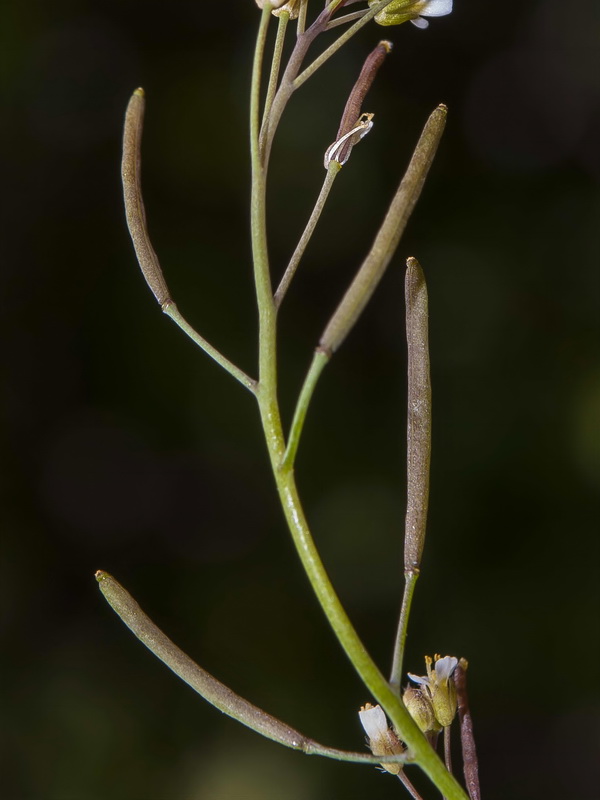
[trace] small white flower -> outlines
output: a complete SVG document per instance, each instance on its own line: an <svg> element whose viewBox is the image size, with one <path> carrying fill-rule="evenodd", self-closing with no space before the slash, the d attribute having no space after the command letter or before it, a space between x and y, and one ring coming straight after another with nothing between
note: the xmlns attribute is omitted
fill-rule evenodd
<svg viewBox="0 0 600 800"><path fill-rule="evenodd" d="M403 766L399 763L383 762L383 756L400 755L404 752L404 747L396 734L389 726L385 713L379 705L373 706L368 703L358 711L361 724L367 735L369 746L373 754L382 757L381 767L389 773L398 775Z"/></svg>
<svg viewBox="0 0 600 800"><path fill-rule="evenodd" d="M427 676L418 676L408 673L410 680L425 688L431 699L436 719L443 728L450 725L456 713L457 704L456 691L454 684L451 679L458 662L457 658L450 656L441 657L436 654L433 660L430 656L425 657ZM432 669L432 662L435 662L435 668Z"/></svg>
<svg viewBox="0 0 600 800"><path fill-rule="evenodd" d="M368 703L359 710L359 718L362 726L369 740L377 740L387 736L388 728L387 719L382 709L379 705L373 706Z"/></svg>
<svg viewBox="0 0 600 800"><path fill-rule="evenodd" d="M435 17L447 15L452 12L453 0L393 0L386 7L375 16L375 20L378 24L386 26L400 24L409 20L419 28L427 28L429 23L423 17ZM377 4L380 0L368 0L370 8Z"/></svg>
<svg viewBox="0 0 600 800"><path fill-rule="evenodd" d="M288 0L269 0L270 4L274 9L278 8L284 4ZM264 0L256 0L258 7L262 9L264 6Z"/></svg>
<svg viewBox="0 0 600 800"><path fill-rule="evenodd" d="M435 663L435 671L438 682L442 682L446 685L458 664L458 660L456 657L446 656L442 658L439 658Z"/></svg>
<svg viewBox="0 0 600 800"><path fill-rule="evenodd" d="M436 17L448 15L453 11L453 0L427 0L423 8L419 11L420 16L410 21L419 28L424 29L428 27L429 23L424 17Z"/></svg>

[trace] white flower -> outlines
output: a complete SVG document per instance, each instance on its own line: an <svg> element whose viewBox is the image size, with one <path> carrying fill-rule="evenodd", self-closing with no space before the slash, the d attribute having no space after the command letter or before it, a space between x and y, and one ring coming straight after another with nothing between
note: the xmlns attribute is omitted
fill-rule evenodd
<svg viewBox="0 0 600 800"><path fill-rule="evenodd" d="M438 659L435 663L435 671L438 682L446 684L452 675L458 663L458 659L456 657L447 656Z"/></svg>
<svg viewBox="0 0 600 800"><path fill-rule="evenodd" d="M427 0L423 8L419 10L419 16L411 21L414 25L422 29L428 28L429 22L422 17L436 17L448 15L453 11L453 0Z"/></svg>
<svg viewBox="0 0 600 800"><path fill-rule="evenodd" d="M276 9L283 5L288 0L269 0L271 6ZM264 0L256 0L258 6L262 9L264 6Z"/></svg>
<svg viewBox="0 0 600 800"><path fill-rule="evenodd" d="M431 699L435 716L441 726L446 727L450 725L456 713L457 705L456 689L452 680L452 675L458 663L458 659L451 656L442 657L435 655L433 660L429 656L425 657L427 676L418 676L408 673L411 681L425 687ZM431 669L433 661L435 661L435 668Z"/></svg>
<svg viewBox="0 0 600 800"><path fill-rule="evenodd" d="M377 756L401 755L404 751L404 747L393 730L389 727L385 713L379 705L373 706L368 703L358 711L361 724L367 735L372 753ZM397 775L402 769L401 763L381 763L381 767L388 772Z"/></svg>
<svg viewBox="0 0 600 800"><path fill-rule="evenodd" d="M386 26L400 24L406 21L410 21L419 28L427 28L429 23L423 17L434 17L447 15L452 12L453 0L391 0L393 1L375 16L375 20L378 24ZM370 7L376 5L380 0L368 0Z"/></svg>
<svg viewBox="0 0 600 800"><path fill-rule="evenodd" d="M387 719L382 709L379 705L373 706L368 703L359 710L359 718L362 726L369 740L377 740L387 736L388 728Z"/></svg>

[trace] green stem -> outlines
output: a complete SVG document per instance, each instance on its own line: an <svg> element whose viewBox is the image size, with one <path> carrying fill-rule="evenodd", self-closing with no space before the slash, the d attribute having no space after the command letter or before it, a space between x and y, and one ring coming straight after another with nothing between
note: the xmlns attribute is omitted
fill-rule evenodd
<svg viewBox="0 0 600 800"><path fill-rule="evenodd" d="M291 427L287 446L281 466L281 470L292 469L294 462L308 407L318 380L323 369L331 358L326 352L316 349L311 364L300 393L296 407Z"/></svg>
<svg viewBox="0 0 600 800"><path fill-rule="evenodd" d="M278 459L282 458L285 447L277 398L276 329L276 310L272 294L268 255L266 223L266 156L260 145L259 117L261 72L267 29L270 17L270 6L266 5L262 13L254 60L251 90L250 130L251 136L251 235L255 286L259 316L259 381L256 394L269 452L276 453Z"/></svg>
<svg viewBox="0 0 600 800"><path fill-rule="evenodd" d="M265 166L267 165L274 136L282 114L294 90L293 81L299 71L307 51L318 32L313 31L314 25L298 37L296 43L285 69L268 115L265 115L260 136L260 148Z"/></svg>
<svg viewBox="0 0 600 800"><path fill-rule="evenodd" d="M269 375L272 381L274 373L274 354L269 351L275 327L275 311L270 280L266 227L266 168L263 162L259 145L260 91L263 57L267 31L270 18L270 7L267 3L262 13L253 67L251 91L250 127L252 180L251 185L251 232L255 287L259 312L259 381L265 381Z"/></svg>
<svg viewBox="0 0 600 800"><path fill-rule="evenodd" d="M267 118L269 114L277 88L278 81L286 30L290 17L289 12L282 12L279 17L279 21L272 62L263 115L263 120Z"/></svg>
<svg viewBox="0 0 600 800"><path fill-rule="evenodd" d="M353 12L349 14L343 16L331 21L327 26L327 30L330 30L334 28L362 18L367 12L367 10L360 10L362 11Z"/></svg>
<svg viewBox="0 0 600 800"><path fill-rule="evenodd" d="M269 12L268 5L262 14L253 68L251 110L252 200L251 222L256 291L259 311L259 382L256 394L268 451L282 507L295 545L306 574L336 636L365 685L387 713L399 735L407 744L415 760L439 789L447 794L451 800L466 800L466 796L454 778L450 775L413 720L400 699L388 683L367 652L341 604L322 562L307 524L297 491L293 470L289 465L282 469L285 446L277 397L276 340L276 318L274 301L271 293L268 261L265 210L266 171L270 146L277 122L290 94L289 75L300 64L308 46L316 34L314 26L299 38L290 62L296 57L295 65L289 63L274 101L262 144L259 140L259 105L261 69Z"/></svg>
<svg viewBox="0 0 600 800"><path fill-rule="evenodd" d="M306 24L306 19L308 4L308 0L301 0L301 5L299 11L297 23L297 37L303 34L305 30Z"/></svg>
<svg viewBox="0 0 600 800"><path fill-rule="evenodd" d="M322 562L307 524L298 494L292 469L280 470L271 453L275 478L283 510L302 564L319 602L337 638L362 681L386 712L399 736L407 745L414 760L429 777L439 790L445 793L450 800L466 800L466 795L453 776L448 773L444 765L414 722L400 699L379 670L366 650L341 604Z"/></svg>
<svg viewBox="0 0 600 800"><path fill-rule="evenodd" d="M225 357L205 339L186 321L177 308L174 302L169 300L162 307L163 312L205 352L230 374L254 394L256 393L256 381L250 377Z"/></svg>
<svg viewBox="0 0 600 800"><path fill-rule="evenodd" d="M291 258L275 294L275 305L278 310L295 274L297 268L315 229L335 179L341 168L341 164L332 160L328 166L326 176L319 195L306 227Z"/></svg>
<svg viewBox="0 0 600 800"><path fill-rule="evenodd" d="M404 654L410 611L416 582L419 576L419 570L416 569L405 573L405 583L398 628L396 636L390 683L395 690L399 692L402 679Z"/></svg>

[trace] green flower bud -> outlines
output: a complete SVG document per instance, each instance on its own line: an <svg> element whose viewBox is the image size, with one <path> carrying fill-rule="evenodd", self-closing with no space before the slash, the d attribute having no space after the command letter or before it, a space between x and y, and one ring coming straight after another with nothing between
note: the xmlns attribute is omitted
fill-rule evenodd
<svg viewBox="0 0 600 800"><path fill-rule="evenodd" d="M411 716L423 733L436 732L440 731L440 726L437 722L432 703L427 692L417 688L410 687L405 690L403 697L403 701Z"/></svg>

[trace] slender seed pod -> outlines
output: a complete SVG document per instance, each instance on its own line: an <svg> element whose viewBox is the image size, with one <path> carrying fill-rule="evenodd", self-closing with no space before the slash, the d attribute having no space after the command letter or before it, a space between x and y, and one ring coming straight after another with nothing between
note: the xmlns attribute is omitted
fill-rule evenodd
<svg viewBox="0 0 600 800"><path fill-rule="evenodd" d="M326 327L319 343L320 349L330 353L335 353L354 325L381 279L394 253L414 207L419 197L444 129L447 112L446 106L440 105L431 114L425 126L405 174L394 197L369 253Z"/></svg>
<svg viewBox="0 0 600 800"><path fill-rule="evenodd" d="M478 763L472 720L469 705L466 684L466 672L468 665L467 659L461 658L453 673L453 678L457 693L464 775L467 789L471 800L481 800L481 796L479 780Z"/></svg>
<svg viewBox="0 0 600 800"><path fill-rule="evenodd" d="M103 571L97 571L96 576L99 586L106 600L140 641L147 647L174 672L210 703L223 712L265 736L295 749L303 749L306 743L306 737L242 698L203 669L173 643L152 621L144 612L132 596L109 574Z"/></svg>
<svg viewBox="0 0 600 800"><path fill-rule="evenodd" d="M364 100L386 55L391 52L392 46L391 42L383 40L374 48L365 61L358 78L349 95L340 123L335 141L328 148L325 154L324 161L325 170L329 165L330 161L335 161L342 165L347 162L354 146L371 130L373 114L363 112L362 108Z"/></svg>
<svg viewBox="0 0 600 800"><path fill-rule="evenodd" d="M102 594L115 612L140 641L160 660L208 702L224 713L264 736L292 749L337 760L358 763L379 763L377 756L332 748L321 744L307 737L238 695L197 664L165 635L145 613L136 601L118 581L107 572L99 570L95 576ZM400 765L408 759L405 753L390 753L391 762Z"/></svg>
<svg viewBox="0 0 600 800"><path fill-rule="evenodd" d="M354 127L361 114L364 100L385 58L391 51L393 46L390 41L382 39L366 59L356 82L348 98L340 123L336 138L337 140Z"/></svg>
<svg viewBox="0 0 600 800"><path fill-rule="evenodd" d="M162 308L172 300L157 256L152 246L147 229L146 217L141 188L141 143L145 103L144 90L138 87L132 95L127 108L124 127L122 165L122 179L127 223L141 270L148 285Z"/></svg>
<svg viewBox="0 0 600 800"><path fill-rule="evenodd" d="M429 479L431 448L431 391L428 334L428 299L424 272L415 258L408 258L405 278L406 326L408 357L407 463L407 507L405 527L404 566L406 572L419 568L425 540L429 490Z"/></svg>

